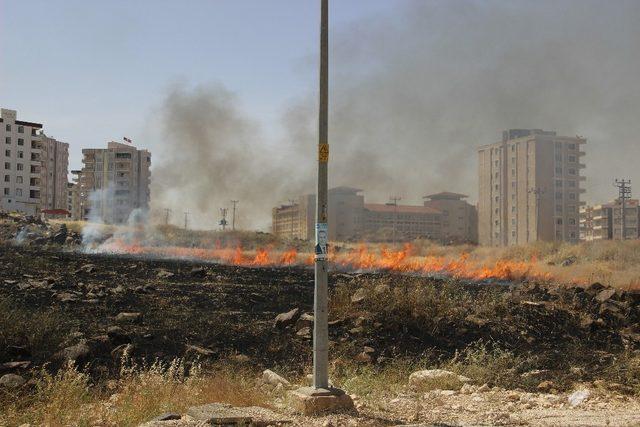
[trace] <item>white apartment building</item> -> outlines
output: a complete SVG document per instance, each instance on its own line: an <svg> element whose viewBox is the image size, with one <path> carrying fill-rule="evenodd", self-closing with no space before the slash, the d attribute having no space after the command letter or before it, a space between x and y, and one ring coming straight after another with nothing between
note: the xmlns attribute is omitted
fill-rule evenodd
<svg viewBox="0 0 640 427"><path fill-rule="evenodd" d="M62 209L66 207L65 191L68 163L68 144L56 140L48 137L42 133L42 124L18 120L16 111L2 108L0 112L0 162L1 178L0 208L9 211L18 211L34 215L45 209Z"/></svg>
<svg viewBox="0 0 640 427"><path fill-rule="evenodd" d="M151 153L146 150L139 150L132 145L113 142L109 142L107 149L83 149L83 167L79 175L81 215L83 219L100 220L106 223L125 223L134 209L141 208L145 209L149 208L150 190L150 175Z"/></svg>
<svg viewBox="0 0 640 427"><path fill-rule="evenodd" d="M585 191L580 184L585 179L580 172L585 166L579 159L585 154L581 147L587 140L581 137L558 136L555 132L536 129L511 129L504 132L502 141L479 148L479 201L478 205L479 225L479 241L481 245L500 246L517 245L539 240L577 242L579 238L579 209L583 204L579 196Z"/></svg>

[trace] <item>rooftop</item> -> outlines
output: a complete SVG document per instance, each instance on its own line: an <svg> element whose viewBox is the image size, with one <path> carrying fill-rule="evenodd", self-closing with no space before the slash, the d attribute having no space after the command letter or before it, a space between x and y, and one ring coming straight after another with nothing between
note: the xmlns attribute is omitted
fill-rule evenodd
<svg viewBox="0 0 640 427"><path fill-rule="evenodd" d="M460 200L468 197L468 195L458 193L450 192L445 192L447 191L425 196L423 198L427 199L438 200L444 199L451 200Z"/></svg>
<svg viewBox="0 0 640 427"><path fill-rule="evenodd" d="M383 204L367 203L363 205L367 210L377 212L388 212L409 213L432 214L438 214L441 212L438 210L430 207L409 205L403 205Z"/></svg>

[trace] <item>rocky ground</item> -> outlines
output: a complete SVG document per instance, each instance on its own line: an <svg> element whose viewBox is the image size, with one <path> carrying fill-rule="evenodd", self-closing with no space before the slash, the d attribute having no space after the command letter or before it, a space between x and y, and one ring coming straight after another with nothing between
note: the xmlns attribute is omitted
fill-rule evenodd
<svg viewBox="0 0 640 427"><path fill-rule="evenodd" d="M353 395L360 416L344 415L308 419L290 413L286 395L287 386L266 385L277 418L283 416L295 425L556 425L639 425L640 403L635 396L638 379L618 360L636 354L640 343L640 295L595 284L571 288L535 283L464 283L443 278L411 277L380 273L337 273L329 275L332 298L330 335L333 370L354 366L381 370L399 360L442 362L480 341L506 349L518 364L502 377L467 370L470 380L438 389L407 386L376 399ZM78 234L30 218L5 219L5 226L0 227L0 308L6 313L0 328L0 389L29 387L31 375L42 367L53 371L72 360L98 380L117 375L124 354L139 361L170 360L179 357L208 364L228 360L259 370L271 368L290 378L301 378L310 371L311 351L313 273L305 267L251 268L189 262L86 254L80 251ZM157 425L198 425L188 414L179 414L182 419L165 421ZM576 389L586 392L573 399Z"/></svg>

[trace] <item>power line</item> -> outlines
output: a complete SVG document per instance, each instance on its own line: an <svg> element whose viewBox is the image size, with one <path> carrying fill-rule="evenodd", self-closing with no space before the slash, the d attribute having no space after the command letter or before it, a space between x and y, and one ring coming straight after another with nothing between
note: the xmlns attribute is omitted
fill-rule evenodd
<svg viewBox="0 0 640 427"><path fill-rule="evenodd" d="M236 206L239 201L240 200L231 200L232 205L233 203L232 220L232 231L235 231L235 227L236 211Z"/></svg>
<svg viewBox="0 0 640 427"><path fill-rule="evenodd" d="M631 189L630 185L632 180L619 179L615 179L614 186L618 187L619 193L619 198L621 205L621 228L621 240L626 240L626 200L630 199L631 195Z"/></svg>
<svg viewBox="0 0 640 427"><path fill-rule="evenodd" d="M221 224L222 230L223 231L225 231L227 223L226 217L228 210L228 208L220 208L221 217L222 217L219 223L220 226Z"/></svg>

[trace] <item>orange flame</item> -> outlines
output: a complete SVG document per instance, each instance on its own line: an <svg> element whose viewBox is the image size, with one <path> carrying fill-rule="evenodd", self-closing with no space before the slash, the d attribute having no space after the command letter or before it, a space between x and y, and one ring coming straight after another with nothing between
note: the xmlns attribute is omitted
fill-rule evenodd
<svg viewBox="0 0 640 427"><path fill-rule="evenodd" d="M354 248L337 251L330 250L329 261L335 267L346 270L354 270L377 271L381 270L405 273L440 274L457 278L477 280L496 279L514 281L528 279L547 280L551 278L550 274L538 270L534 261L526 262L499 260L491 264L484 263L470 258L469 254L463 254L456 259L432 255L422 256L414 255L416 249L410 244L405 244L399 251L383 247L378 251L363 243ZM192 259L242 266L273 266L312 265L314 261L314 254L299 254L297 250L292 248L284 251L279 251L272 248L259 248L253 251L245 250L240 246L228 248L216 244L211 248L199 248L168 246L143 246L137 240L132 244L123 240L113 239L99 247L98 251L108 253L141 255L165 258Z"/></svg>

